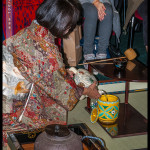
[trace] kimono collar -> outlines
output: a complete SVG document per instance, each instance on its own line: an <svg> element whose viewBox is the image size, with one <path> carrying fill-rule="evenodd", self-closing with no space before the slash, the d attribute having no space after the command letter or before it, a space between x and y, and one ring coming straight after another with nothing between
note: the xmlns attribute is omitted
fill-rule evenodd
<svg viewBox="0 0 150 150"><path fill-rule="evenodd" d="M33 20L31 24L31 26L32 26L34 30L32 30L33 34L37 36L39 36L49 43L55 43L55 38L50 32L48 29L40 25L37 21L38 20Z"/></svg>

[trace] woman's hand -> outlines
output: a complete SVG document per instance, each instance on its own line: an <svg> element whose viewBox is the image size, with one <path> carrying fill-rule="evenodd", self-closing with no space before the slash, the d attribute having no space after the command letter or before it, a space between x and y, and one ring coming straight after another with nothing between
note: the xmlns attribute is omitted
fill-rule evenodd
<svg viewBox="0 0 150 150"><path fill-rule="evenodd" d="M100 97L100 93L98 91L97 87L97 83L95 80L95 82L88 87L89 88L84 88L83 95L87 95L89 98L94 99L98 99Z"/></svg>
<svg viewBox="0 0 150 150"><path fill-rule="evenodd" d="M103 3L102 3L97 0L95 0L93 3L96 8L97 8L98 12L98 17L101 22L103 20L105 15L106 15L105 11L106 9Z"/></svg>
<svg viewBox="0 0 150 150"><path fill-rule="evenodd" d="M75 74L73 73L75 72L68 70L70 69L66 69L67 72L71 78L73 78Z"/></svg>

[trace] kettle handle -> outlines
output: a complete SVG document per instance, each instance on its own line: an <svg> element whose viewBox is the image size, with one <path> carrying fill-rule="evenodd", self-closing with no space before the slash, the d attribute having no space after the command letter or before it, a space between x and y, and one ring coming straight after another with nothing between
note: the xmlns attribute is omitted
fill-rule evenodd
<svg viewBox="0 0 150 150"><path fill-rule="evenodd" d="M104 148L105 146L104 141L100 138L99 137L87 136L83 136L82 139L82 141L86 138L92 139L100 141L100 142Z"/></svg>

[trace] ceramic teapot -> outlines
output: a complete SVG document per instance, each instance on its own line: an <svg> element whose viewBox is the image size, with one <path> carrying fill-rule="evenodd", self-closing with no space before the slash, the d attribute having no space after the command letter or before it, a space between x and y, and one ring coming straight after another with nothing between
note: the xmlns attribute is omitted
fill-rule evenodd
<svg viewBox="0 0 150 150"><path fill-rule="evenodd" d="M91 105L92 110L91 111L90 121L93 123L95 123L99 118L99 121L103 124L111 124L115 123L118 118L119 112L119 99L118 97L114 95L110 95L105 93L106 94L102 95L101 96L97 101L96 103Z"/></svg>
<svg viewBox="0 0 150 150"><path fill-rule="evenodd" d="M45 131L43 132L36 138L34 146L34 150L67 150L83 150L82 142L80 136L75 133L69 129L68 128L67 126L63 125L56 124L52 124L45 127Z"/></svg>
<svg viewBox="0 0 150 150"><path fill-rule="evenodd" d="M73 80L74 78L74 80L76 84L81 86L84 87L89 87L94 81L98 81L97 80L94 75L89 72L88 70L84 69L76 69L75 67L72 67L68 69L73 72L75 74ZM81 100L82 100L86 97L88 97L86 95L82 95L80 99ZM99 93L101 94L104 92L101 90L99 90Z"/></svg>

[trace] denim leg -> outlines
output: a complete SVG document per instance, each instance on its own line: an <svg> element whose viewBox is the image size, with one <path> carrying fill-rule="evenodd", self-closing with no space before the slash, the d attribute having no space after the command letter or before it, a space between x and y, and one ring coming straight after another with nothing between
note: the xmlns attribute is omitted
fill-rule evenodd
<svg viewBox="0 0 150 150"><path fill-rule="evenodd" d="M98 19L98 13L96 7L91 3L85 3L82 5L84 12L83 11L85 19L84 21L83 30L84 38L84 42L83 51L84 55L90 54L94 54L93 53L94 46L93 45L96 32L97 23Z"/></svg>
<svg viewBox="0 0 150 150"><path fill-rule="evenodd" d="M97 54L105 54L107 53L106 50L108 47L111 34L112 30L113 18L113 13L112 6L110 4L106 3L104 3L104 4L106 8L105 12L106 14L106 15L103 20L98 22L98 31L99 39L98 46L98 50Z"/></svg>

